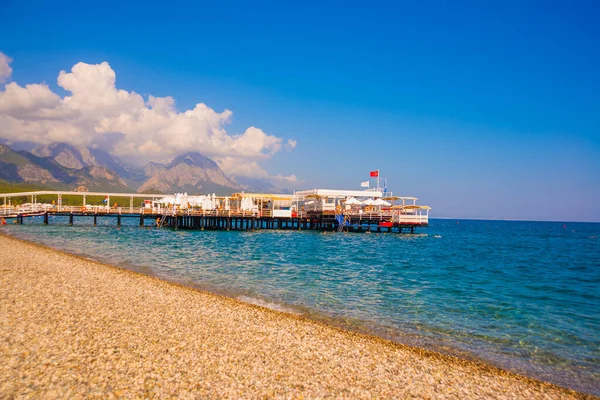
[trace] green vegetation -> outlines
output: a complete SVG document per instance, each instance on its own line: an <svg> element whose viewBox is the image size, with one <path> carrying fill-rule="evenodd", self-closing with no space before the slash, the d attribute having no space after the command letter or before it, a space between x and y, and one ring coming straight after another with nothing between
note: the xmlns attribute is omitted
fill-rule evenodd
<svg viewBox="0 0 600 400"><path fill-rule="evenodd" d="M28 183L11 183L0 179L0 199L3 193L29 192L40 191L57 190L43 185ZM80 195L62 195L62 204L66 206L82 206L82 199ZM110 197L110 205L120 207L130 207L130 198L123 196ZM86 204L91 205L107 205L103 201L105 196L86 196ZM37 203L45 203L52 204L53 200L57 204L57 195L39 195L37 198ZM21 196L19 197L14 197L10 200L13 205L18 205L31 202L31 196ZM140 207L143 200L139 198L134 198L133 207ZM4 202L2 198L0 202Z"/></svg>
<svg viewBox="0 0 600 400"><path fill-rule="evenodd" d="M20 166L27 164L31 162L29 160L6 146L4 146L7 150L8 151L0 152L0 161L2 161L9 164L14 164Z"/></svg>
<svg viewBox="0 0 600 400"><path fill-rule="evenodd" d="M16 183L8 182L0 179L0 193L9 193L22 192L35 191L50 190L54 190L40 184L26 183Z"/></svg>

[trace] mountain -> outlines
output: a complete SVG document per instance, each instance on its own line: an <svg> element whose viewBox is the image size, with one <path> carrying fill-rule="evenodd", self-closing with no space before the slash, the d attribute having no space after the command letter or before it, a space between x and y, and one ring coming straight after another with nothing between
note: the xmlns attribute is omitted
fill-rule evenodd
<svg viewBox="0 0 600 400"><path fill-rule="evenodd" d="M149 162L144 168L144 176L147 177L151 177L156 174L156 173L165 169L165 165L153 162Z"/></svg>
<svg viewBox="0 0 600 400"><path fill-rule="evenodd" d="M81 169L90 165L96 164L95 159L90 152L88 148L81 146L76 147L65 143L54 143L38 147L32 150L32 154L33 154L39 157L50 158L62 166L72 169Z"/></svg>
<svg viewBox="0 0 600 400"><path fill-rule="evenodd" d="M260 179L245 177L236 177L235 181L226 176L214 161L197 152L189 152L176 157L168 164L149 162L143 169L137 168L98 148L71 145L64 143L53 143L34 148L31 153L25 150L15 151L5 146L12 154L4 156L19 162L0 161L0 178L12 182L35 182L49 185L57 189L72 189L80 184L91 190L106 188L115 191L129 191L169 193L181 192L230 194L242 190L256 192L281 193L282 191L266 181Z"/></svg>
<svg viewBox="0 0 600 400"><path fill-rule="evenodd" d="M149 163L144 170L149 179L138 189L138 192L156 192L169 193L186 192L191 194L202 193L217 193L223 195L227 195L242 190L241 186L228 178L214 161L196 152L190 152L181 155L175 158L169 163L165 165L154 163Z"/></svg>
<svg viewBox="0 0 600 400"><path fill-rule="evenodd" d="M131 192L132 190L123 179L118 176L115 172L104 166L96 165L91 165L72 173L77 177L77 185L81 185L87 187L89 191L98 191L105 192L103 191L120 192Z"/></svg>
<svg viewBox="0 0 600 400"><path fill-rule="evenodd" d="M72 190L79 186L85 186L91 191L103 191L124 192L131 191L126 183L114 172L103 166L92 165L77 169L65 167L49 157L39 157L24 150L14 151L7 146L0 144L0 179L10 182L23 183L33 183L45 185L60 190ZM67 162L78 160L74 159L62 158Z"/></svg>
<svg viewBox="0 0 600 400"><path fill-rule="evenodd" d="M75 169L80 169L91 166L103 166L114 172L125 181L126 185L136 188L140 186L146 178L143 171L123 162L106 151L96 148L91 148L83 146L75 146L64 143L51 143L51 144L40 146L32 150L32 153L40 157L50 157L59 164L68 168Z"/></svg>

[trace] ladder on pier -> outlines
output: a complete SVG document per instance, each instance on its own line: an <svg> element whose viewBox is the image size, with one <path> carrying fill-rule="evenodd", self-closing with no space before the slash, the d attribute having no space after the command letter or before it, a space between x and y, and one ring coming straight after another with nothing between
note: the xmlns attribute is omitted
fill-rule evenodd
<svg viewBox="0 0 600 400"><path fill-rule="evenodd" d="M344 229L346 225L346 219L344 215L342 214L337 214L336 213L335 218L338 223L337 228L337 232L342 232Z"/></svg>
<svg viewBox="0 0 600 400"><path fill-rule="evenodd" d="M160 219L158 223L157 224L157 228L161 228L165 224L167 217L167 215L165 214L163 214Z"/></svg>

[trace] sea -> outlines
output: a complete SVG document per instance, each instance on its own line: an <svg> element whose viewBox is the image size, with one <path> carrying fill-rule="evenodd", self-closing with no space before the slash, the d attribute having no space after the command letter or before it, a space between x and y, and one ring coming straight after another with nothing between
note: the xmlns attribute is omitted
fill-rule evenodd
<svg viewBox="0 0 600 400"><path fill-rule="evenodd" d="M24 225L11 224L0 227L0 232L74 254L278 310L301 315L346 329L378 336L391 340L481 362L587 393L600 395L600 223L545 222L431 219L429 228L419 228L413 233L346 233L276 230L242 231L196 231L137 226L140 219L125 219L120 229L113 218L100 218L98 227L91 226L91 218L75 218L75 226L68 226L67 217L52 217L46 227L40 217L26 219Z"/></svg>

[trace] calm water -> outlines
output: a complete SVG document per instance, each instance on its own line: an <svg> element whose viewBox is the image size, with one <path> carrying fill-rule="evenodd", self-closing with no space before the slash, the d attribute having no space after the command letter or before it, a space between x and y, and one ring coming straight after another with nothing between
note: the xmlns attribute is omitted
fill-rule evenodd
<svg viewBox="0 0 600 400"><path fill-rule="evenodd" d="M116 229L114 220L102 222L107 226L86 226L91 220L75 220L77 226L67 227L67 220L57 217L44 227L40 218L30 220L24 226L12 225L1 227L2 232L48 245L55 248L267 306L301 314L352 329L371 333L402 342L474 359L600 396L600 224L539 222L432 220L429 228L420 230L421 234L356 234L285 231L232 232L158 230L136 227L137 219L128 220L131 225Z"/></svg>

